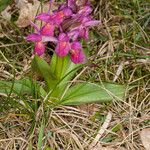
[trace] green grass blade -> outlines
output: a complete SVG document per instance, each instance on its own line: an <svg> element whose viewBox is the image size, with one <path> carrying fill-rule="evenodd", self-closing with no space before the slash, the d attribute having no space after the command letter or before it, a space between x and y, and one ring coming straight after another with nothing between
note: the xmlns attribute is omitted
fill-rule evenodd
<svg viewBox="0 0 150 150"><path fill-rule="evenodd" d="M42 121L39 133L38 141L37 148L38 150L42 150L42 141L44 133L44 128L45 126L43 121Z"/></svg>

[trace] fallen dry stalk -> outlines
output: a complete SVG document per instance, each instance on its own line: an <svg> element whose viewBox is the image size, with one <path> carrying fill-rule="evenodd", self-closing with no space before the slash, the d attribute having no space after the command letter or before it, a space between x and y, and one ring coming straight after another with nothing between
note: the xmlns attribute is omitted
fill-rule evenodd
<svg viewBox="0 0 150 150"><path fill-rule="evenodd" d="M102 136L105 131L108 127L110 123L112 117L112 113L110 112L109 111L106 117L106 119L101 128L98 132L96 136L92 142L89 146L89 149L94 149L92 148L97 147L95 146L100 143L98 143L99 140Z"/></svg>

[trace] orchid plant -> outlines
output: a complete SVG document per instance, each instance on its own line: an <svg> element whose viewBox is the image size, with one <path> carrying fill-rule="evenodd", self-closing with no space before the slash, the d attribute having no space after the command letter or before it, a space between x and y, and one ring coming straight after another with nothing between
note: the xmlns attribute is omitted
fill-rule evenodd
<svg viewBox="0 0 150 150"><path fill-rule="evenodd" d="M96 26L100 24L100 20L94 20L91 15L92 9L90 2L87 0L68 0L57 8L57 10L52 10L53 1L50 0L50 6L48 12L44 12L40 14L35 17L35 21L40 20L43 26L39 27L31 21L31 25L34 29L35 33L32 33L27 36L27 40L35 43L33 55L32 66L33 71L37 73L44 79L45 83L44 87L40 85L38 81L32 81L26 78L21 80L17 80L12 83L4 82L0 81L0 92L7 93L11 93L26 94L31 95L39 99L44 96L44 102L47 106L70 105L78 105L87 103L100 102L105 102L123 98L124 94L124 86L110 83L102 82L97 84L89 82L78 82L74 83L72 79L78 72L81 68L87 65L88 60L84 50L82 46L83 41L87 41L89 38L89 33L90 27ZM44 59L44 55L46 55L46 44L49 42L56 46L53 54L49 65Z"/></svg>

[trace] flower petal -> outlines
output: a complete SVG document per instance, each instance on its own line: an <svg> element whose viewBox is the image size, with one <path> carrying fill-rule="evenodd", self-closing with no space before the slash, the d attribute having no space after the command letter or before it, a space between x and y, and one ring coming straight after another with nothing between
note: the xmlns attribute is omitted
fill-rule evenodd
<svg viewBox="0 0 150 150"><path fill-rule="evenodd" d="M44 54L45 50L45 46L41 40L40 42L38 42L35 44L34 53L40 56Z"/></svg>
<svg viewBox="0 0 150 150"><path fill-rule="evenodd" d="M76 41L77 42L73 42L71 46L71 49L76 50L81 50L82 49L82 45L80 43Z"/></svg>
<svg viewBox="0 0 150 150"><path fill-rule="evenodd" d="M84 23L84 26L88 27L89 26L95 26L101 23L101 21L97 20L90 20L92 21L88 21Z"/></svg>
<svg viewBox="0 0 150 150"><path fill-rule="evenodd" d="M52 42L57 43L58 41L55 37L51 36L42 36L42 42L50 42L48 41Z"/></svg>
<svg viewBox="0 0 150 150"><path fill-rule="evenodd" d="M50 14L46 13L42 13L40 14L35 17L35 19L47 22L49 22L51 17L50 18Z"/></svg>
<svg viewBox="0 0 150 150"><path fill-rule="evenodd" d="M54 32L55 26L49 23L46 23L42 28L40 32L42 34L40 35L49 36L53 36L54 34Z"/></svg>
<svg viewBox="0 0 150 150"><path fill-rule="evenodd" d="M76 0L67 0L67 6L73 10L73 12L76 12L77 10Z"/></svg>
<svg viewBox="0 0 150 150"><path fill-rule="evenodd" d="M79 33L79 37L80 37L86 40L89 39L89 32L88 28L84 28L82 29L81 29Z"/></svg>
<svg viewBox="0 0 150 150"><path fill-rule="evenodd" d="M52 17L53 20L55 24L60 25L63 21L65 15L63 11L55 11Z"/></svg>
<svg viewBox="0 0 150 150"><path fill-rule="evenodd" d="M31 21L30 22L31 26L33 26L35 30L39 33L39 29L37 25Z"/></svg>
<svg viewBox="0 0 150 150"><path fill-rule="evenodd" d="M40 35L36 33L33 33L29 35L26 37L27 42L28 41L38 42L42 40L42 39L41 35Z"/></svg>
<svg viewBox="0 0 150 150"><path fill-rule="evenodd" d="M69 36L68 35L64 33L60 33L58 38L60 42L61 41L67 41L68 43L69 39Z"/></svg>
<svg viewBox="0 0 150 150"><path fill-rule="evenodd" d="M72 9L66 8L62 9L62 11L63 11L65 16L71 16L73 14L71 10Z"/></svg>
<svg viewBox="0 0 150 150"><path fill-rule="evenodd" d="M70 38L71 39L74 41L78 38L79 34L79 29L75 29L71 31L68 33L68 35Z"/></svg>

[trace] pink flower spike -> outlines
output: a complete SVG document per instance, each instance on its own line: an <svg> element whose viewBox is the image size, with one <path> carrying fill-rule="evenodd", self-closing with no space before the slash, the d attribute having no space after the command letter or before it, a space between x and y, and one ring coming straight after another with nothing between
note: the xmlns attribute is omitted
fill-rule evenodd
<svg viewBox="0 0 150 150"><path fill-rule="evenodd" d="M59 40L57 44L55 52L56 52L58 56L63 57L67 55L70 50L70 47L69 38L66 34L62 33L59 35L58 41Z"/></svg>
<svg viewBox="0 0 150 150"><path fill-rule="evenodd" d="M71 61L76 64L83 63L85 59L85 56L81 49L82 49L82 47L80 43L78 42L74 42L71 47Z"/></svg>
<svg viewBox="0 0 150 150"><path fill-rule="evenodd" d="M40 32L42 34L40 35L49 36L53 36L54 34L54 32L55 26L49 23L46 23L42 28Z"/></svg>
<svg viewBox="0 0 150 150"><path fill-rule="evenodd" d="M49 13L42 13L38 15L35 17L35 19L40 20L45 22L49 22L51 17Z"/></svg>
<svg viewBox="0 0 150 150"><path fill-rule="evenodd" d="M40 56L42 56L44 54L45 50L45 46L42 41L38 41L40 42L35 43L34 53Z"/></svg>

